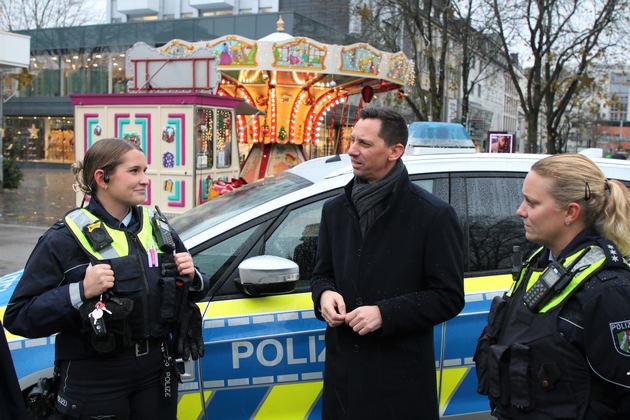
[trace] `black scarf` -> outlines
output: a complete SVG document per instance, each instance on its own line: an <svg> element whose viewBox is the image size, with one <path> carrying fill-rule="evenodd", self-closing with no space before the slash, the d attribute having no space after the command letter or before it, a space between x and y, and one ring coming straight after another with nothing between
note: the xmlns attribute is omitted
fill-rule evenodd
<svg viewBox="0 0 630 420"><path fill-rule="evenodd" d="M366 233L380 214L387 208L388 200L394 186L398 180L404 169L404 165L399 158L394 167L380 180L371 184L355 176L351 195L351 199L359 215L361 232L364 238Z"/></svg>

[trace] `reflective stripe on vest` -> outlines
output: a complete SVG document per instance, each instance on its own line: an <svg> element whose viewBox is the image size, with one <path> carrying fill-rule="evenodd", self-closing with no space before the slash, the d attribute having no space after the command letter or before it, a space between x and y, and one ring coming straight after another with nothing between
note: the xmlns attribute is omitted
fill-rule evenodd
<svg viewBox="0 0 630 420"><path fill-rule="evenodd" d="M540 254L541 254L544 247L540 247L534 252L533 252L522 267L519 274L519 278L513 282L511 286L507 292L506 295L511 297L523 280L533 259L537 259Z"/></svg>
<svg viewBox="0 0 630 420"><path fill-rule="evenodd" d="M606 262L606 257L604 252L598 245L591 245L589 250L576 264L571 270L573 276L571 280L562 290L551 297L537 312L542 313L548 312L563 303L572 293L577 288ZM526 291L530 289L538 280L544 271L532 271L527 283ZM562 265L566 268L585 251L585 247L568 256L564 261ZM528 260L527 264L522 270L518 281L510 291L510 296L522 281L532 260L533 257ZM538 255L542 248L533 255Z"/></svg>
<svg viewBox="0 0 630 420"><path fill-rule="evenodd" d="M113 242L99 251L94 250L83 232L84 227L101 220L85 209L81 208L70 212L65 218L65 222L86 252L94 256L97 260L112 259L129 255L129 246L126 233L122 230L114 229L102 222L102 226L112 238ZM158 253L163 253L158 247L153 234L152 226L150 220L154 213L152 209L142 207L142 212L143 218L141 231L136 234L140 242L146 250L153 248Z"/></svg>

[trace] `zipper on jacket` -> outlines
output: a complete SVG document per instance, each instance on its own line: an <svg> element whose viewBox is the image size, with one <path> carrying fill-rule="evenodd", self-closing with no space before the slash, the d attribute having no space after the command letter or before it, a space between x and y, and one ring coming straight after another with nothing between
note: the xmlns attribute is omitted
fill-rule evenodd
<svg viewBox="0 0 630 420"><path fill-rule="evenodd" d="M143 309L143 338L148 337L150 332L149 330L148 309L147 305L148 300L148 296L150 292L145 264L146 258L142 255L143 247L136 234L126 231L128 237L134 246L132 247L134 255L139 259L141 268L144 292L141 297Z"/></svg>

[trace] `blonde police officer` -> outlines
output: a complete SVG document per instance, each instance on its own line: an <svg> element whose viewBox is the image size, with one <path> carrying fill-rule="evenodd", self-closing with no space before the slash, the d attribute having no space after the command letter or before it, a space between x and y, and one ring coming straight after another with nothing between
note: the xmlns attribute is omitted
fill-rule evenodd
<svg viewBox="0 0 630 420"><path fill-rule="evenodd" d="M523 185L523 201L517 212L524 222L527 239L542 246L526 262L514 284L504 297L495 298L475 355L479 392L488 396L494 415L499 418L520 419L564 418L579 419L613 419L630 418L630 296L630 269L624 260L630 253L630 193L621 182L607 180L594 163L582 155L566 154L548 157L534 164Z"/></svg>

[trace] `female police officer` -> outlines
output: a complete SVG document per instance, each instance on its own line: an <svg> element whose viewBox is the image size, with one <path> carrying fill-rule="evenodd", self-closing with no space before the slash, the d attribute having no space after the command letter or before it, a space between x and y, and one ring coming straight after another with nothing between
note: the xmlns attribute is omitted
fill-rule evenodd
<svg viewBox="0 0 630 420"><path fill-rule="evenodd" d="M479 341L475 357L479 382L478 391L488 396L495 416L508 419L528 418L615 419L630 418L630 270L624 260L630 253L630 194L622 183L608 180L592 161L579 154L563 154L542 159L533 165L523 184L523 201L516 214L524 220L526 239L543 246L529 257L513 285L503 298L494 298L487 325Z"/></svg>
<svg viewBox="0 0 630 420"><path fill-rule="evenodd" d="M172 367L172 352L165 343L177 321L172 316L208 290L208 280L195 269L192 258L177 235L149 209L137 206L145 200L145 190L148 184L146 159L141 149L134 144L121 139L104 139L93 143L82 161L73 165L77 188L91 197L87 207L71 211L42 236L32 253L6 310L5 323L9 331L27 337L43 337L56 333L56 363L59 373L55 408L59 417L70 419L176 419L177 379ZM187 294L184 299L175 299L183 293Z"/></svg>

